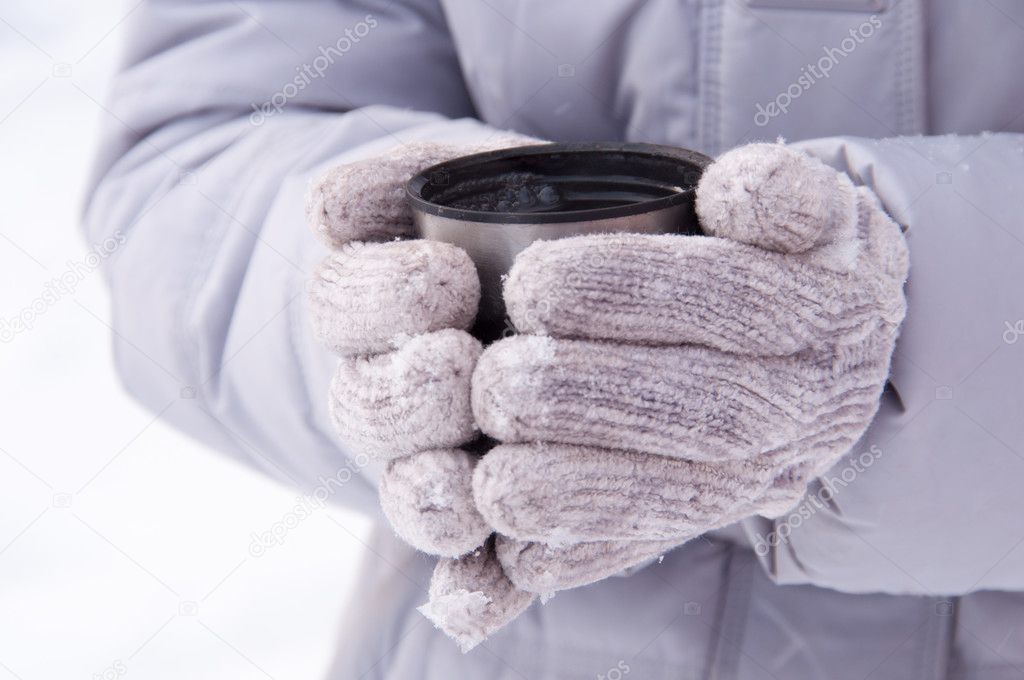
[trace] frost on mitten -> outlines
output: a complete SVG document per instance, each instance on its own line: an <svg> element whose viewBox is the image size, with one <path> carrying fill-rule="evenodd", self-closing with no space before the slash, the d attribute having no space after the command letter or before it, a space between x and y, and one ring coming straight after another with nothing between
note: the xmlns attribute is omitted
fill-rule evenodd
<svg viewBox="0 0 1024 680"><path fill-rule="evenodd" d="M548 598L557 591L583 586L621 573L630 567L659 557L698 534L663 540L615 540L556 545L533 541L524 541L498 535L495 542L496 555L506 575L516 588Z"/></svg>
<svg viewBox="0 0 1024 680"><path fill-rule="evenodd" d="M517 588L506 575L494 552L494 542L491 538L484 546L458 559L443 559L436 565L429 591L429 601L418 609L442 631L456 641L462 651L467 652L522 613L536 598L535 594Z"/></svg>
<svg viewBox="0 0 1024 680"><path fill-rule="evenodd" d="M320 343L340 356L388 353L404 340L416 335L447 329L468 329L475 318L480 295L480 286L474 265L465 252L448 244L419 240L382 243L353 243L326 257L315 272L309 286L311 321Z"/></svg>
<svg viewBox="0 0 1024 680"><path fill-rule="evenodd" d="M472 493L472 479L475 457L459 449L441 449L398 458L390 462L380 482L379 496L382 509L397 534L408 543L428 553L445 557L458 557L482 545L493 530L476 509Z"/></svg>

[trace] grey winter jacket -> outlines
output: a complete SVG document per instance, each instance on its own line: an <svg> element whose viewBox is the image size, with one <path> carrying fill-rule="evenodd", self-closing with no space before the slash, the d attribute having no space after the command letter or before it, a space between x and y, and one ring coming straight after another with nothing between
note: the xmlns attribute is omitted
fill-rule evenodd
<svg viewBox="0 0 1024 680"><path fill-rule="evenodd" d="M332 677L411 678L1016 678L1024 675L1024 272L1024 3L1019 0L433 0L145 0L128 19L125 64L110 96L94 191L84 220L90 240L122 231L127 242L109 262L117 364L127 388L165 420L309 493L326 489L335 501L374 512L376 468L359 452L340 450L326 417L325 396L334 361L313 342L303 311L304 280L323 253L303 223L302 200L307 180L329 166L374 154L411 138L475 142L500 127L555 140L630 140L670 144L717 153L746 141L784 137L876 190L891 215L907 229L912 261L907 318L880 413L860 444L814 487L798 511L773 523L755 518L687 545L637 573L560 594L464 657L417 613L431 564L382 530L376 538Z"/></svg>

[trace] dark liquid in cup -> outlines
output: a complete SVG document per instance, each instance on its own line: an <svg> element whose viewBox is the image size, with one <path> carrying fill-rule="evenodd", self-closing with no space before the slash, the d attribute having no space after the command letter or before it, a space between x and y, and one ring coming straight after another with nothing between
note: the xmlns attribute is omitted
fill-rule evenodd
<svg viewBox="0 0 1024 680"><path fill-rule="evenodd" d="M571 212L623 206L666 197L685 191L683 187L633 177L612 175L597 177L571 175L554 177L525 172L508 172L500 174L470 179L464 177L460 182L438 190L432 197L433 202L451 208L486 212L523 213Z"/></svg>

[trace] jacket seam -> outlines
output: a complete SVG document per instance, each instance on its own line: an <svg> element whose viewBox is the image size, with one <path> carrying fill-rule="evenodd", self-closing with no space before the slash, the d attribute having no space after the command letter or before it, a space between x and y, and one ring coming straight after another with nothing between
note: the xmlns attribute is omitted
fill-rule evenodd
<svg viewBox="0 0 1024 680"><path fill-rule="evenodd" d="M209 403L200 387L204 382L198 350L199 342L195 333L190 330L189 323L190 314L194 311L197 299L209 279L210 270L228 229L226 222L228 216L221 214L210 225L203 238L191 267L184 269L186 285L186 294L181 297L175 313L177 321L175 325L179 334L178 341L174 343L179 349L180 360L186 369L186 379L196 382L196 399L204 403ZM246 178L250 177L255 170L251 169ZM242 186L246 187L250 184L246 182Z"/></svg>
<svg viewBox="0 0 1024 680"><path fill-rule="evenodd" d="M908 129L908 107L909 93L908 89L911 84L909 80L908 71L906 63L909 57L907 42L908 24L906 9L910 0L905 0L899 3L900 10L896 15L896 19L899 25L899 38L897 46L896 73L896 78L898 85L897 107L896 116L898 134L908 134Z"/></svg>
<svg viewBox="0 0 1024 680"><path fill-rule="evenodd" d="M894 13L899 24L899 41L896 60L898 91L897 122L898 132L902 135L923 133L920 100L923 95L923 84L920 77L921 63L920 53L921 49L920 10L917 0L898 0L898 11Z"/></svg>
<svg viewBox="0 0 1024 680"><path fill-rule="evenodd" d="M737 665L742 652L744 635L748 617L754 571L753 566L754 560L752 553L733 544L730 548L729 555L723 573L723 587L708 655L709 659L706 671L708 680L729 680L737 677Z"/></svg>
<svg viewBox="0 0 1024 680"><path fill-rule="evenodd" d="M960 603L960 597L948 599L937 598L934 606L938 607L939 603L948 602L952 605L952 611L947 616L935 616L938 620L932 628L932 653L930 657L930 664L925 667L929 669L928 680L945 680L949 677L950 663L953 650L953 642Z"/></svg>
<svg viewBox="0 0 1024 680"><path fill-rule="evenodd" d="M700 9L699 66L698 89L699 93L700 129L699 133L701 146L709 154L716 155L720 152L721 136L720 104L721 98L721 69L723 8L720 0L698 0Z"/></svg>

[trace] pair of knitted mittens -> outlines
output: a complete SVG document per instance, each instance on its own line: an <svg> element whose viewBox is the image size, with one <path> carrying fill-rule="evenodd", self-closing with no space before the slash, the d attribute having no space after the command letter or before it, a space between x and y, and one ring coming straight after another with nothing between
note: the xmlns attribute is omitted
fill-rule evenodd
<svg viewBox="0 0 1024 680"><path fill-rule="evenodd" d="M445 244L406 239L413 229L402 191L406 180L423 167L470 150L430 146L402 147L386 157L335 168L314 186L308 210L314 228L334 250L316 273L311 292L313 320L322 342L343 357L331 389L331 410L338 432L349 446L390 460L380 487L381 504L399 536L421 550L441 556L423 612L467 649L525 610L535 596L594 582L663 553L695 536L754 514L777 517L799 501L810 481L850 450L875 415L904 310L908 256L901 230L883 211L875 195L811 157L777 144L752 144L726 153L706 170L697 189L697 210L704 236L622 234L585 236L535 243L519 255L503 288L509 316L519 333L483 349L468 333L480 294L474 267L464 252ZM480 431L502 442L480 459L462 450Z"/></svg>

